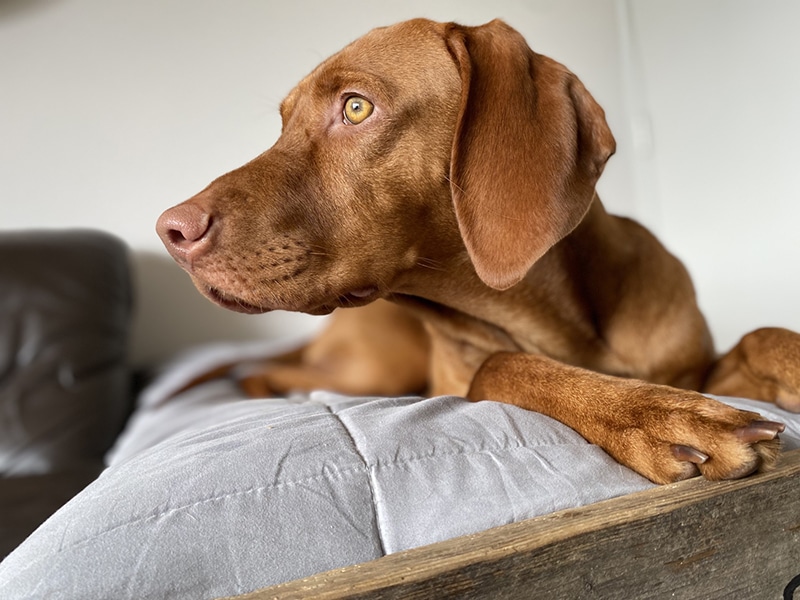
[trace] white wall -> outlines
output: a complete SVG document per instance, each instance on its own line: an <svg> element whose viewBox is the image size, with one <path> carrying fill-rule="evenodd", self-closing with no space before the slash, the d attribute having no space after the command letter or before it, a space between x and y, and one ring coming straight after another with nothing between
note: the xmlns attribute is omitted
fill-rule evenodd
<svg viewBox="0 0 800 600"><path fill-rule="evenodd" d="M291 2L199 0L0 0L0 228L95 226L119 234L133 249L139 300L133 352L136 363L162 358L187 344L207 339L250 338L312 328L311 321L282 313L253 317L224 312L201 298L163 250L152 229L160 211L198 192L214 177L250 159L272 144L279 133L278 104L287 91L322 59L372 27L416 16L478 24L500 16L521 31L534 49L557 58L576 72L606 109L620 148L601 182L601 194L611 209L637 216L659 232L696 273L703 302L722 341L766 319L800 329L795 303L800 294L796 277L790 276L798 257L798 243L789 230L799 210L792 163L800 151L783 142L800 131L794 111L798 98L797 49L787 25L798 12L789 1L632 2L608 0L389 1L357 4L303 0ZM642 143L641 122L652 122L652 143ZM749 282L739 296L733 287L739 279Z"/></svg>
<svg viewBox="0 0 800 600"><path fill-rule="evenodd" d="M798 177L800 126L800 3L791 0L671 0L667 2L629 1L642 62L643 86L652 119L654 164L651 198L660 213L659 234L688 265L694 277L700 300L721 348L729 347L740 335L756 327L773 324L800 330L800 181Z"/></svg>

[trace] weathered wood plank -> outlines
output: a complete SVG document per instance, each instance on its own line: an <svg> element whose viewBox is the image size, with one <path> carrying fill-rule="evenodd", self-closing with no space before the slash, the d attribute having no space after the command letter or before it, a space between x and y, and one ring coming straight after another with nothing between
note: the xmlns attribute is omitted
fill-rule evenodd
<svg viewBox="0 0 800 600"><path fill-rule="evenodd" d="M380 559L237 596L237 600L296 599L489 598L700 598L793 598L786 589L800 573L800 450L785 453L775 471L732 482L712 482L696 479L534 519L392 555Z"/></svg>

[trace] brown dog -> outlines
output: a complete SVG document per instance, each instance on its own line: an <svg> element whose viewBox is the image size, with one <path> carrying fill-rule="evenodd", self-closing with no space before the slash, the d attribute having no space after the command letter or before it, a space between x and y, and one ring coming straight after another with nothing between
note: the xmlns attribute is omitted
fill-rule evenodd
<svg viewBox="0 0 800 600"><path fill-rule="evenodd" d="M654 482L671 482L701 473L709 479L737 478L775 463L782 424L761 420L758 414L735 410L691 390L750 396L800 411L800 335L779 328L753 332L718 363L686 269L646 230L632 221L606 214L594 187L616 145L602 111L578 79L560 64L531 51L520 34L498 20L478 28L416 20L373 31L318 66L282 103L283 133L271 149L161 216L157 228L168 250L206 296L224 307L252 314L277 309L323 314L343 306L362 309L337 312L329 330L301 352L269 366L243 383L254 393L321 387L352 393L399 394L422 391L504 401L553 416Z"/></svg>

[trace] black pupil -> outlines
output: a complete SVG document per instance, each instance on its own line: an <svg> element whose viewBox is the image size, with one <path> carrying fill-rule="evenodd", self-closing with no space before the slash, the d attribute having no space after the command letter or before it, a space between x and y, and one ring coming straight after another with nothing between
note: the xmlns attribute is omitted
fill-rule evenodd
<svg viewBox="0 0 800 600"><path fill-rule="evenodd" d="M361 112L362 108L362 104L361 101L357 100L353 100L352 102L351 100L351 110L356 113Z"/></svg>

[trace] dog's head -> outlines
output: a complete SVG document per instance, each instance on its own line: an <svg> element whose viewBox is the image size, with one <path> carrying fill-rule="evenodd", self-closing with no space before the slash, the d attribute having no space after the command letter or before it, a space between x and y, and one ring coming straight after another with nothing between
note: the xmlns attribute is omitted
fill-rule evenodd
<svg viewBox="0 0 800 600"><path fill-rule="evenodd" d="M532 52L518 33L498 20L477 28L415 20L372 31L321 64L290 93L281 106L283 133L272 148L246 165L217 179L201 193L162 214L156 227L168 250L209 298L231 309L249 312L283 309L325 314L336 307L361 305L399 289L420 269L469 262L484 285L503 290L519 282L537 259L579 224L592 202L594 186L615 146L601 109L575 77L558 63Z"/></svg>

